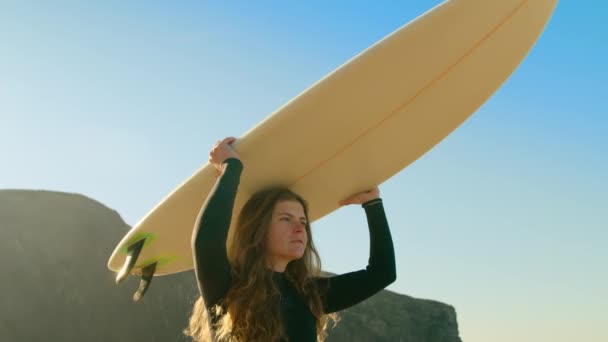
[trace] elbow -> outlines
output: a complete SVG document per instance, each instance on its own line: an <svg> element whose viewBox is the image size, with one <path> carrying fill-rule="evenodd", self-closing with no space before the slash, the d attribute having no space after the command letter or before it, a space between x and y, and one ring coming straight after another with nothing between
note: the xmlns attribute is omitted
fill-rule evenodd
<svg viewBox="0 0 608 342"><path fill-rule="evenodd" d="M397 278L396 273L397 272L393 272L389 278L388 279L388 284L386 285L389 285L395 282Z"/></svg>
<svg viewBox="0 0 608 342"><path fill-rule="evenodd" d="M380 287L380 288L384 288L396 281L396 272L395 267L388 267L384 268L376 269L372 268L367 270L370 271Z"/></svg>
<svg viewBox="0 0 608 342"><path fill-rule="evenodd" d="M384 276L386 286L387 286L395 282L397 278L396 271L396 264L393 259L393 261L388 268L387 267L384 273L385 277Z"/></svg>
<svg viewBox="0 0 608 342"><path fill-rule="evenodd" d="M190 244L191 250L194 252L196 248L197 241L196 237L192 237Z"/></svg>
<svg viewBox="0 0 608 342"><path fill-rule="evenodd" d="M203 250L202 245L206 242L203 236L200 236L203 234L197 234L196 232L191 236L190 246L193 253L194 254L198 251Z"/></svg>
<svg viewBox="0 0 608 342"><path fill-rule="evenodd" d="M391 268L390 270L385 273L384 284L385 282L385 287L395 282L397 278L396 272L395 268Z"/></svg>
<svg viewBox="0 0 608 342"><path fill-rule="evenodd" d="M192 250L194 250L197 244L199 239L198 238L198 230L197 232L196 228L191 236L190 245Z"/></svg>
<svg viewBox="0 0 608 342"><path fill-rule="evenodd" d="M199 251L200 251L197 247L197 241L194 237L191 241L191 252L194 259L196 260L198 255L200 254Z"/></svg>

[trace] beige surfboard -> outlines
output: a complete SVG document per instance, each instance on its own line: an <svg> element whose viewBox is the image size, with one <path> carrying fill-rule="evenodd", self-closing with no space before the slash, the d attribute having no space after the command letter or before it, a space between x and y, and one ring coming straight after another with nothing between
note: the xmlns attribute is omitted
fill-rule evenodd
<svg viewBox="0 0 608 342"><path fill-rule="evenodd" d="M313 222L339 208L339 201L351 195L380 184L401 171L437 144L467 119L500 87L525 57L544 29L556 5L557 0L449 0L430 10L371 46L314 84L240 137L233 145L242 158L244 167L233 213L233 226L240 209L252 193L268 185L283 184L302 195L310 204L309 219ZM205 164L167 196L132 228L120 242L109 259L108 268L119 273L117 279L123 279L129 274L144 275L139 294L143 294L153 275L165 275L192 269L191 234L200 209L215 181L215 169L209 164Z"/></svg>

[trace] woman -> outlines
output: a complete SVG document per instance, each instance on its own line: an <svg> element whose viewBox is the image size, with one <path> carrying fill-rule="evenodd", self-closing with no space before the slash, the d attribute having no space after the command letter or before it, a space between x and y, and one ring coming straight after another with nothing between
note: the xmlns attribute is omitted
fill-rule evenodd
<svg viewBox="0 0 608 342"><path fill-rule="evenodd" d="M234 237L227 253L226 244L236 192L244 166L238 154L230 145L237 139L230 137L217 143L211 150L209 160L218 170L218 179L202 207L192 238L195 272L201 296L195 303L188 328L183 332L197 341L325 341L328 318L337 322L336 312L354 305L370 297L396 280L396 271L393 244L378 188L357 194L341 202L341 205L358 204L365 208L371 239L369 264L365 269L331 277L320 277L321 263L311 237L307 202L287 188L275 187L257 192L246 202L238 216Z"/></svg>

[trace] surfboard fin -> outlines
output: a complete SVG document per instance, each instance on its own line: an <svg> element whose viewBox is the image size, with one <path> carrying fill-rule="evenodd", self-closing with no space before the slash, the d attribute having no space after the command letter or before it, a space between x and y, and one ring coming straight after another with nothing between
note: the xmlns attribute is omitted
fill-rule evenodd
<svg viewBox="0 0 608 342"><path fill-rule="evenodd" d="M142 269L142 278L138 289L134 295L133 300L137 302L141 299L149 287L153 277L156 268L157 262L155 262L143 268Z"/></svg>
<svg viewBox="0 0 608 342"><path fill-rule="evenodd" d="M117 275L116 280L116 284L118 284L128 277L128 276L135 265L137 260L144 245L145 239L143 239L129 246L127 250L127 256L124 264L122 268Z"/></svg>

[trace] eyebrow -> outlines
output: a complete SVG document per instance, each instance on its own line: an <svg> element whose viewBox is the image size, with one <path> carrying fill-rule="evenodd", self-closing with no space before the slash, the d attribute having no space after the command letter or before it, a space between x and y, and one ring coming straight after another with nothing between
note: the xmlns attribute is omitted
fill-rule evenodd
<svg viewBox="0 0 608 342"><path fill-rule="evenodd" d="M279 213L279 215L286 215L292 217L293 217L295 216L289 213ZM307 221L306 217L301 217L301 219L305 219L303 220Z"/></svg>

